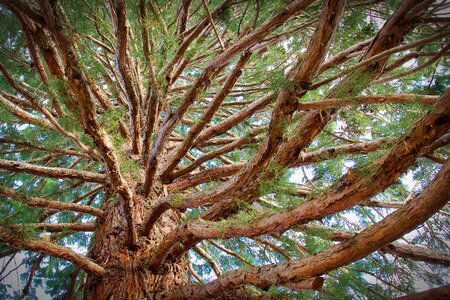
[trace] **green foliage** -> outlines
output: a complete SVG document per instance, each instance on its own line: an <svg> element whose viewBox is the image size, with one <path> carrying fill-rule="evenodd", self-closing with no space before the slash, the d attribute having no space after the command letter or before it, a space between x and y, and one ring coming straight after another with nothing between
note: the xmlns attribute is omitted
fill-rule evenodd
<svg viewBox="0 0 450 300"><path fill-rule="evenodd" d="M103 113L101 121L101 125L105 130L108 134L111 139L119 159L120 167L121 172L128 178L136 181L141 178L141 167L138 161L129 158L125 152L125 146L126 141L119 129L120 125L120 121L125 121L126 109L122 106L118 108L109 109Z"/></svg>
<svg viewBox="0 0 450 300"><path fill-rule="evenodd" d="M274 93L274 94L278 94L281 90L284 90L295 87L295 83L292 82L287 79L283 71L276 71L278 70L271 72L269 78L269 82L270 86Z"/></svg>
<svg viewBox="0 0 450 300"><path fill-rule="evenodd" d="M217 224L218 230L226 230L230 228L235 225L251 225L255 221L260 218L264 215L264 211L253 207L245 201L240 201L237 206L238 212L232 217L225 219L220 220Z"/></svg>
<svg viewBox="0 0 450 300"><path fill-rule="evenodd" d="M268 166L259 174L257 181L259 185L259 194L262 196L273 193L280 194L295 194L296 188L294 184L289 181L290 176L287 168L277 165L272 162L270 162Z"/></svg>
<svg viewBox="0 0 450 300"><path fill-rule="evenodd" d="M183 205L185 201L185 197L183 197L183 195L178 193L174 193L174 197L170 202L173 206L177 207Z"/></svg>
<svg viewBox="0 0 450 300"><path fill-rule="evenodd" d="M118 108L112 108L105 111L102 116L101 123L101 124L109 134L113 134L115 131L116 133L119 128L120 120L124 120L126 114L126 110L125 107L121 106Z"/></svg>
<svg viewBox="0 0 450 300"><path fill-rule="evenodd" d="M139 1L126 1L130 33L130 46L128 50L139 75L139 92L143 98L141 110L145 119L149 90L155 90L148 75L149 67L143 52L142 25L148 30L150 43L150 61L155 70L161 94L159 125L174 113L210 61L223 53L211 26L207 28L187 48L182 57L190 61L177 81L169 88L163 70L173 58L181 43L186 40L206 14L202 1L192 0L185 35L176 35L180 1L145 1L148 17L140 23ZM108 96L114 106L106 111L96 102L99 122L111 140L123 175L133 185L142 182L143 168L137 155L131 154L129 142L121 132L121 122L129 123L128 109L122 100L127 101L115 51L120 43L115 36L114 21L104 1L76 1L62 0L58 2L64 9L63 32L74 38L75 57L85 76ZM313 174L307 178L300 171L269 163L255 180L258 188L254 199L239 202L234 215L218 222L218 226L225 230L237 225L250 227L262 217L290 209L325 193L352 168L353 176L370 178L373 174L372 163L386 154L392 144L387 145L372 153L320 157L318 162L304 167L305 172ZM301 58L310 42L324 1L317 1L263 38L263 43L284 34L282 41L254 51L239 80L206 127L219 124L246 109L248 105L262 96L295 87L287 78L290 71L301 66ZM325 274L325 288L321 291L292 291L285 288L272 286L268 291L273 297L299 299L375 299L396 298L400 292L412 292L418 279L433 285L447 285L444 267L423 268L424 264L379 254L374 254L350 265ZM74 134L86 145L98 149L82 125L82 116L77 91L71 91L66 78L57 79L49 72L42 47L38 51L49 79L48 85L42 81L34 66L23 30L31 24L21 24L4 5L0 9L0 61L13 77L49 111L66 131ZM417 102L409 104L353 105L338 109L325 129L344 139L322 132L303 151L309 152L348 144L402 136L430 107ZM105 173L104 162L70 155L51 154L52 150L67 149L81 151L72 140L55 131L28 124L14 116L5 105L0 104L0 138L18 143L0 143L0 158L44 166ZM444 56L428 68L389 83L372 84L378 77L374 74L355 71L330 83L309 91L297 101L312 102L329 98L350 98L354 96L406 93L442 95L449 86L449 59ZM215 139L234 139L247 137L255 130L265 130L241 148L204 163L198 170L250 161L266 138L268 126L275 125L284 130L284 139L293 139L298 134L307 112L301 110L278 124L270 124L276 103L272 103L256 112ZM368 38L374 38L382 25L402 1L396 0L362 6L366 1L349 1L327 55L327 59ZM226 44L235 45L244 36L281 11L291 1L278 0L274 1L235 1L213 22ZM31 174L0 171L0 184L13 188L24 195L68 202L95 188L97 184L54 178L43 178ZM279 252L248 237L214 240L236 254L230 255L206 242L202 246L225 272L237 269L278 263L286 260ZM331 232L324 229L302 231L297 228L281 234L261 237L275 244L294 260L331 248L335 242L330 241ZM425 158L419 158L406 176L371 199L402 204L428 185L441 166ZM28 297L33 300L43 291L54 299L63 298L75 266L63 260L46 257L37 271ZM52 211L33 208L13 199L0 197L1 225L15 230L23 238L30 240L45 235L32 224L40 222ZM195 100L172 132L174 138L185 138L193 124L198 124L210 100L221 87L235 63L233 59L216 75L208 88L198 93ZM315 224L340 229L358 231L379 221L394 210L356 206L347 210L323 218ZM448 218L445 212L434 216L428 223L411 234L413 243L448 253ZM66 236L56 242L84 254L93 243L92 234L62 232ZM437 24L418 23L402 42L406 44L435 33L439 28ZM359 54L340 64L333 66L313 80L313 84L347 70L360 61L363 54ZM42 113L11 87L4 76L0 76L0 90L19 98L26 111L40 117ZM59 212L44 221L50 222L95 221L94 217L72 212ZM207 281L215 278L211 266L196 253L190 253L195 270ZM120 200L119 195L105 192L83 199L80 203L100 207L108 196L111 205ZM26 269L18 283L24 285L37 255L23 251L23 265ZM187 210L181 222L200 219L211 207L206 206ZM383 76L399 74L427 61L430 57L419 57ZM186 196L196 191L191 189L170 192L173 206L183 206ZM1 281L0 299L18 299L22 295ZM188 155L197 158L220 147L195 145ZM82 271L77 277L75 298L81 299L86 274ZM213 189L223 184L224 179L205 182L194 188L203 191ZM443 39L413 50L439 52L443 44ZM307 196L300 197L292 180L299 181L310 189ZM222 5L223 0L205 1L211 11ZM169 156L178 143L170 140L163 152ZM64 116L60 117L51 103L56 99L61 104ZM390 56L388 65L402 58L409 50ZM257 297L263 295L259 289L244 287L248 293ZM23 142L45 147L48 151L22 146ZM180 161L179 167L190 165L191 157L186 156ZM435 151L444 157L449 155L449 147ZM158 6L163 18L154 12L150 4ZM150 139L153 143L160 132L156 129ZM105 44L112 50L102 49L95 40ZM50 44L54 43L48 30L46 38ZM64 53L59 51L60 61L64 66ZM0 244L0 251L7 250L9 245ZM292 35L288 34L299 27L303 27ZM168 156L160 160L163 165ZM175 70L183 63L177 62Z"/></svg>
<svg viewBox="0 0 450 300"><path fill-rule="evenodd" d="M29 240L36 238L36 237L40 231L36 227L31 224L26 224L28 225L25 225L21 228L20 233L24 239Z"/></svg>

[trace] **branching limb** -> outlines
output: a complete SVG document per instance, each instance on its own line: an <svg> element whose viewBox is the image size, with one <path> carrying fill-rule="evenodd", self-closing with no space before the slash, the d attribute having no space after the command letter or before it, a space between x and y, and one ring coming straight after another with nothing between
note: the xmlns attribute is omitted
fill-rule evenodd
<svg viewBox="0 0 450 300"><path fill-rule="evenodd" d="M182 103L178 107L176 111L165 121L160 131L148 161L146 163L147 167L145 180L143 190L145 196L148 196L153 183L158 163L157 157L173 129L178 123L187 110L191 105L199 93L210 85L212 76L224 67L234 56L258 42L268 34L276 29L285 22L306 8L311 4L312 0L296 0L288 5L279 13L264 23L258 28L228 48L218 56L213 59L204 69L202 73L197 79L190 90L185 96Z"/></svg>
<svg viewBox="0 0 450 300"><path fill-rule="evenodd" d="M199 283L203 284L205 283L201 277L194 269L191 261L189 261L188 265L188 269L190 273Z"/></svg>
<svg viewBox="0 0 450 300"><path fill-rule="evenodd" d="M14 190L10 188L6 188L0 187L0 195L6 197L16 200L18 200L26 204L31 207L36 207L47 208L56 210L61 211L72 211L85 213L100 217L104 216L104 212L101 210L91 206L74 203L70 203L55 201L51 201L46 199L33 197L29 197L21 194Z"/></svg>
<svg viewBox="0 0 450 300"><path fill-rule="evenodd" d="M111 2L111 12L113 16L117 43L116 52L116 59L118 63L119 71L126 93L127 99L129 102L129 109L131 117L132 141L133 153L139 155L141 152L141 135L142 119L141 121L142 92L140 88L140 83L135 69L136 65L129 52L129 35L130 25L128 21L126 4L124 0L115 0Z"/></svg>
<svg viewBox="0 0 450 300"><path fill-rule="evenodd" d="M443 286L431 289L417 293L400 297L394 299L397 300L411 300L432 299L447 299L450 295L450 285L446 285L444 286Z"/></svg>
<svg viewBox="0 0 450 300"><path fill-rule="evenodd" d="M377 251L379 251L393 255L418 261L422 261L430 263L439 264L446 266L450 266L450 254L435 250L423 247L397 242L393 242L384 246ZM350 231L308 224L306 225L299 226L299 229L309 234L318 236L322 238L329 239L336 241L344 241L352 238L358 233Z"/></svg>
<svg viewBox="0 0 450 300"><path fill-rule="evenodd" d="M51 123L47 120L43 118L34 115L30 113L19 107L7 99L2 95L0 93L0 102L5 106L8 111L21 120L29 124L34 124L40 127L47 129L53 129L53 127Z"/></svg>
<svg viewBox="0 0 450 300"><path fill-rule="evenodd" d="M367 154L376 151L382 147L389 145L389 142L393 142L385 139L381 139L376 141L370 142L351 144L327 148L320 150L310 152L302 153L299 156L295 161L293 161L290 167L297 167L308 164L326 160L345 154Z"/></svg>
<svg viewBox="0 0 450 300"><path fill-rule="evenodd" d="M0 240L13 246L18 247L51 255L55 257L67 260L78 266L88 272L100 277L105 276L107 271L101 266L97 264L88 258L84 257L65 247L49 242L41 240L25 240L1 226L0 227Z"/></svg>
<svg viewBox="0 0 450 300"><path fill-rule="evenodd" d="M173 83L173 73L174 68L183 58L187 50L194 40L198 38L204 31L208 29L209 19L208 17L205 17L196 25L190 30L184 32L188 34L183 40L172 59L164 68L162 72L167 80L168 85ZM214 19L221 15L224 11L233 4L233 0L225 0L215 11L211 13L211 17Z"/></svg>
<svg viewBox="0 0 450 300"><path fill-rule="evenodd" d="M103 174L94 173L86 171L67 169L63 168L49 167L45 167L14 161L0 159L0 169L2 169L14 172L25 173L46 177L54 178L58 178L77 179L82 181L102 183L106 183L106 176Z"/></svg>
<svg viewBox="0 0 450 300"><path fill-rule="evenodd" d="M379 95L361 96L357 96L350 98L330 99L322 100L306 103L298 103L297 108L299 110L311 110L331 108L337 108L346 106L365 105L375 104L394 103L414 103L418 102L423 104L430 105L434 104L437 99L439 99L439 96L429 95L401 94L394 94L390 95Z"/></svg>
<svg viewBox="0 0 450 300"><path fill-rule="evenodd" d="M92 157L87 154L74 150L63 148L47 148L36 144L31 142L16 140L5 138L0 138L0 144L11 144L19 146L23 146L32 149L40 150L41 151L54 153L66 155L71 156L77 156L79 157L91 159L91 158Z"/></svg>
<svg viewBox="0 0 450 300"><path fill-rule="evenodd" d="M343 51L338 53L332 57L326 60L320 67L318 74L320 74L331 68L335 67L343 63L349 59L354 53L358 53L366 48L372 41L372 39L368 39L368 40L363 41L356 44Z"/></svg>
<svg viewBox="0 0 450 300"><path fill-rule="evenodd" d="M251 227L235 222L231 222L225 226L219 226L214 222L203 221L199 222L193 221L180 226L166 237L154 256L154 260L163 261L173 246L172 242L179 242L179 238L188 236L196 239L215 238L226 238L240 236L250 237L259 235L285 231L294 225L304 224L314 219L320 219L326 216L351 207L361 201L378 193L394 183L399 176L413 163L423 148L447 132L450 128L450 90L448 90L435 105L430 113L417 122L409 134L402 138L393 146L388 154L378 161L374 162L369 170L369 174L356 170L351 170L333 187L323 194L295 207L253 220Z"/></svg>
<svg viewBox="0 0 450 300"><path fill-rule="evenodd" d="M248 137L244 137L237 140L229 144L218 149L207 153L202 156L194 161L193 163L188 166L175 171L170 175L171 182L174 179L189 173L194 170L202 164L207 161L217 157L221 155L243 147L254 139L250 136Z"/></svg>
<svg viewBox="0 0 450 300"><path fill-rule="evenodd" d="M209 254L209 253L202 248L198 245L197 245L193 247L194 251L198 254L208 262L216 275L219 278L222 274L222 272L217 264Z"/></svg>
<svg viewBox="0 0 450 300"><path fill-rule="evenodd" d="M221 179L229 176L234 174L240 170L243 166L243 164L235 164L231 165L222 167L218 167L198 172L199 173L192 174L178 178L178 180L168 185L169 191L181 191L194 186L204 183Z"/></svg>
<svg viewBox="0 0 450 300"><path fill-rule="evenodd" d="M137 235L133 213L134 205L133 195L129 186L120 171L120 166L116 152L109 137L98 121L98 117L96 111L96 106L89 83L86 75L80 67L73 45L75 44L72 38L64 32L61 14L63 13L57 3L41 0L40 5L49 29L53 34L58 42L58 45L65 62L65 69L68 79L69 87L78 97L83 124L87 133L92 137L100 152L108 170L108 176L115 191L119 193L124 199L124 209L126 217L129 240L129 244L134 247L137 242Z"/></svg>
<svg viewBox="0 0 450 300"><path fill-rule="evenodd" d="M30 226L39 230L43 230L49 232L62 232L66 231L85 232L94 232L96 228L96 224L94 223L32 223L28 224L20 224L13 226L19 228L23 226Z"/></svg>
<svg viewBox="0 0 450 300"><path fill-rule="evenodd" d="M450 44L448 44L442 49L434 56L424 63L416 67L404 72L390 76L385 77L381 78L378 80L374 81L373 85L374 84L379 84L391 81L399 78L404 77L417 72L429 66L430 66L443 56L448 52L450 48Z"/></svg>
<svg viewBox="0 0 450 300"><path fill-rule="evenodd" d="M192 0L183 0L178 14L177 17L177 34L180 36L185 32L186 28L187 21L189 16L189 8L192 2Z"/></svg>
<svg viewBox="0 0 450 300"><path fill-rule="evenodd" d="M234 251L227 248L216 242L212 240L208 240L208 244L209 243L218 249L232 256L233 256L246 265L249 266L253 267L254 265L243 257Z"/></svg>
<svg viewBox="0 0 450 300"><path fill-rule="evenodd" d="M22 297L26 296L29 294L29 290L31 286L33 279L37 270L39 269L40 265L45 257L47 255L43 254L40 254L42 255L39 255L35 262L33 264L31 269L29 273L28 279L26 284L22 291Z"/></svg>
<svg viewBox="0 0 450 300"><path fill-rule="evenodd" d="M78 267L77 266L70 276L70 282L66 292L63 297L65 297L62 299L72 299L73 297L73 296L78 275L80 272L80 268Z"/></svg>
<svg viewBox="0 0 450 300"><path fill-rule="evenodd" d="M218 109L242 73L242 69L249 60L251 56L251 53L244 53L239 60L229 75L222 88L211 101L208 107L202 116L199 123L198 121L189 131L188 136L184 139L183 143L174 150L174 154L171 156L169 161L166 165L161 175L163 180L176 166L182 158L192 146L197 136L205 126L212 118L214 114Z"/></svg>
<svg viewBox="0 0 450 300"><path fill-rule="evenodd" d="M194 203L198 200L214 202L227 195L232 195L234 192L250 182L254 182L261 168L265 166L282 143L284 134L284 125L286 121L289 121L296 110L297 99L306 93L306 89L310 82L314 79L331 43L335 31L339 22L344 5L344 1L331 1L325 3L323 12L320 19L319 24L312 38L308 47L307 56L298 61L298 66L291 71L288 77L293 83L294 87L289 87L284 89L278 94L276 106L273 112L268 134L267 137L252 159L235 175L229 180L214 190L204 192L199 194L197 200L195 196L189 197L185 202Z"/></svg>
<svg viewBox="0 0 450 300"><path fill-rule="evenodd" d="M386 58L393 54L413 48L424 45L428 44L436 40L442 39L450 34L450 31L442 31L423 39L403 45L398 46L389 48L369 58L365 59L349 68L329 78L320 81L311 85L311 89L315 89L325 84L329 83L350 73L354 71L368 66L380 60L381 65L383 61L386 62ZM370 52L366 52L365 56L370 55Z"/></svg>
<svg viewBox="0 0 450 300"><path fill-rule="evenodd" d="M366 229L349 240L334 246L313 256L309 256L303 259L279 264L228 272L220 278L202 286L196 285L186 285L172 292L170 297L179 297L191 295L209 297L219 294L229 288L250 283L260 287L280 284L295 281L299 281L314 277L348 264L364 257L407 233L425 221L446 204L450 196L450 191L447 185L450 179L450 161L447 161L432 183L426 188L414 200L409 202L402 208L393 213L380 222Z"/></svg>
<svg viewBox="0 0 450 300"><path fill-rule="evenodd" d="M212 126L202 131L195 140L193 144L194 145L202 144L213 137L224 133L234 126L242 122L257 111L262 109L270 104L275 98L274 94L269 94L269 95L262 97L248 105L246 108L235 114L229 117L222 122L218 124Z"/></svg>

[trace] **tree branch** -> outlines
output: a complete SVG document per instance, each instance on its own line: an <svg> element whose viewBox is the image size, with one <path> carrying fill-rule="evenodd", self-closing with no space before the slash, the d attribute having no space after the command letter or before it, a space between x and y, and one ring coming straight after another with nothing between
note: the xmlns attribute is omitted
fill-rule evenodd
<svg viewBox="0 0 450 300"><path fill-rule="evenodd" d="M396 103L416 103L418 102L423 104L430 105L434 104L437 99L439 99L439 96L429 95L403 94L393 94L389 95L380 95L360 96L356 96L351 98L329 99L317 101L306 103L298 103L297 108L299 110L311 110L331 108L337 108L346 106L365 105L373 104Z"/></svg>
<svg viewBox="0 0 450 300"><path fill-rule="evenodd" d="M309 256L302 259L279 264L233 271L224 274L221 278L204 285L186 285L172 292L169 297L188 297L192 295L199 297L212 297L219 294L227 289L241 285L250 283L259 287L263 286L278 285L284 282L300 281L320 275L360 259L409 232L425 221L446 204L450 196L448 185L450 178L450 159L446 163L430 185L404 207L391 214L382 221L366 229L349 240L334 246L313 256Z"/></svg>
<svg viewBox="0 0 450 300"><path fill-rule="evenodd" d="M129 52L129 27L130 27L127 16L126 4L124 0L111 0L111 14L113 15L114 21L117 44L116 51L116 59L118 62L119 71L126 93L129 103L131 119L131 126L133 135L132 140L133 153L139 155L141 152L141 130L142 122L141 118L142 94L139 81L135 69L137 67Z"/></svg>
<svg viewBox="0 0 450 300"><path fill-rule="evenodd" d="M0 187L0 195L6 197L16 200L20 201L31 207L37 207L54 209L60 211L69 211L80 212L90 214L94 216L101 217L104 215L104 211L91 206L74 203L70 203L55 201L51 201L46 199L33 197L29 197L21 194L14 190L10 188L6 188Z"/></svg>
<svg viewBox="0 0 450 300"><path fill-rule="evenodd" d="M62 232L66 231L83 232L94 232L96 228L96 224L94 223L29 223L25 224L19 224L12 226L15 228L20 228L24 226L30 226L33 228L49 232Z"/></svg>
<svg viewBox="0 0 450 300"><path fill-rule="evenodd" d="M396 242L392 242L384 246L377 251L379 251L393 255L418 261L422 261L435 264L440 264L446 266L450 266L450 254L419 246L418 246ZM334 241L344 241L352 238L358 233L350 231L308 224L297 227L308 234L318 236L325 239L330 239Z"/></svg>
<svg viewBox="0 0 450 300"><path fill-rule="evenodd" d="M285 22L309 6L312 0L296 0L288 5L279 13L264 23L257 29L231 46L225 51L215 58L205 67L203 72L197 79L190 90L185 96L182 102L174 113L165 120L164 124L161 128L149 158L146 164L147 168L146 172L146 176L143 188L143 195L148 196L152 187L156 170L159 164L157 157L165 144L171 132L194 101L200 92L206 89L211 83L211 77L220 70L237 54L258 42L265 36L276 29Z"/></svg>
<svg viewBox="0 0 450 300"><path fill-rule="evenodd" d="M375 162L368 168L369 174L356 170L351 169L336 185L323 194L295 207L263 217L252 220L252 226L244 225L237 222L231 222L225 226L219 226L216 222L203 221L193 221L179 226L166 236L152 258L154 268L158 266L169 254L174 244L184 237L200 239L211 238L227 238L239 236L245 236L250 237L260 235L285 231L294 225L304 224L315 219L320 219L326 216L351 207L361 201L378 193L393 184L400 175L413 163L423 148L434 141L450 129L450 90L448 90L437 102L430 113L417 122L410 132L396 143L387 155ZM183 204L188 207L188 201Z"/></svg>
<svg viewBox="0 0 450 300"><path fill-rule="evenodd" d="M448 299L450 296L450 285L447 285L431 289L414 294L404 296L396 298L394 299L397 300L409 300L436 299L436 300L441 299Z"/></svg>
<svg viewBox="0 0 450 300"><path fill-rule="evenodd" d="M26 173L45 177L58 178L77 179L82 181L102 183L106 183L106 177L104 174L94 173L86 171L67 169L63 168L49 167L44 167L31 164L14 161L0 159L0 169L8 170L13 172Z"/></svg>
<svg viewBox="0 0 450 300"><path fill-rule="evenodd" d="M82 256L67 248L50 242L39 240L25 240L22 238L11 232L2 226L0 226L0 240L13 246L33 251L36 251L54 256L55 257L67 260L78 266L88 272L96 276L102 277L106 275L107 271L101 266L97 264L88 258Z"/></svg>
<svg viewBox="0 0 450 300"><path fill-rule="evenodd" d="M200 119L189 131L188 136L184 140L181 145L177 147L165 166L161 176L163 181L176 166L182 158L192 146L197 136L205 126L211 119L229 93L241 74L243 68L249 60L251 56L251 53L245 53L240 58L226 80L221 89L214 97Z"/></svg>
<svg viewBox="0 0 450 300"><path fill-rule="evenodd" d="M133 195L129 186L120 171L120 167L116 152L109 137L98 121L95 104L87 76L80 66L72 45L76 44L72 38L63 31L64 27L61 20L65 20L61 16L62 12L58 4L47 0L40 0L40 5L49 29L55 37L65 62L65 69L67 76L70 89L78 96L79 103L83 125L87 133L92 137L102 156L107 166L109 178L114 189L117 192L123 197L130 246L135 246L137 242L137 235L133 213L134 205Z"/></svg>

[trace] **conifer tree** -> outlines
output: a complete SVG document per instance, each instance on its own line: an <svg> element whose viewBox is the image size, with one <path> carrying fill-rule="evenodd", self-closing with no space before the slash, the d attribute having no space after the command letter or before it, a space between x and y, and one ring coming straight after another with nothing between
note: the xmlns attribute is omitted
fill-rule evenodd
<svg viewBox="0 0 450 300"><path fill-rule="evenodd" d="M449 236L448 225L450 190L449 131L450 127L449 56L449 2L442 0L405 0L401 1L347 0L142 0L136 1L114 0L0 0L0 260L0 294L2 299L35 299L43 296L60 299L387 299L431 289L416 297L448 296Z"/></svg>

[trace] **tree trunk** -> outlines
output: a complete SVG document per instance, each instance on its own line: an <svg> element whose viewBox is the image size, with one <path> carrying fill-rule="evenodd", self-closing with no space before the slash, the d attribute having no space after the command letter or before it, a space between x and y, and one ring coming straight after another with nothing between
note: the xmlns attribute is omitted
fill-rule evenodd
<svg viewBox="0 0 450 300"><path fill-rule="evenodd" d="M111 271L103 279L88 274L84 292L84 299L93 299L97 300L108 299L161 299L165 293L180 285L185 284L185 272L187 265L184 259L172 264L163 265L157 272L150 271L146 262L162 239L167 234L176 226L179 216L173 211L167 212L155 225L150 237L140 237L138 249L129 249L127 236L126 221L123 209L123 202L119 195L106 193L104 203L102 209L107 211L107 215L98 221L93 243L88 255L96 262ZM144 201L144 197L135 194L135 219L139 232L143 222L143 217L151 205L151 201ZM151 196L147 199L158 199L158 195L162 195L163 191L160 184L154 188Z"/></svg>

